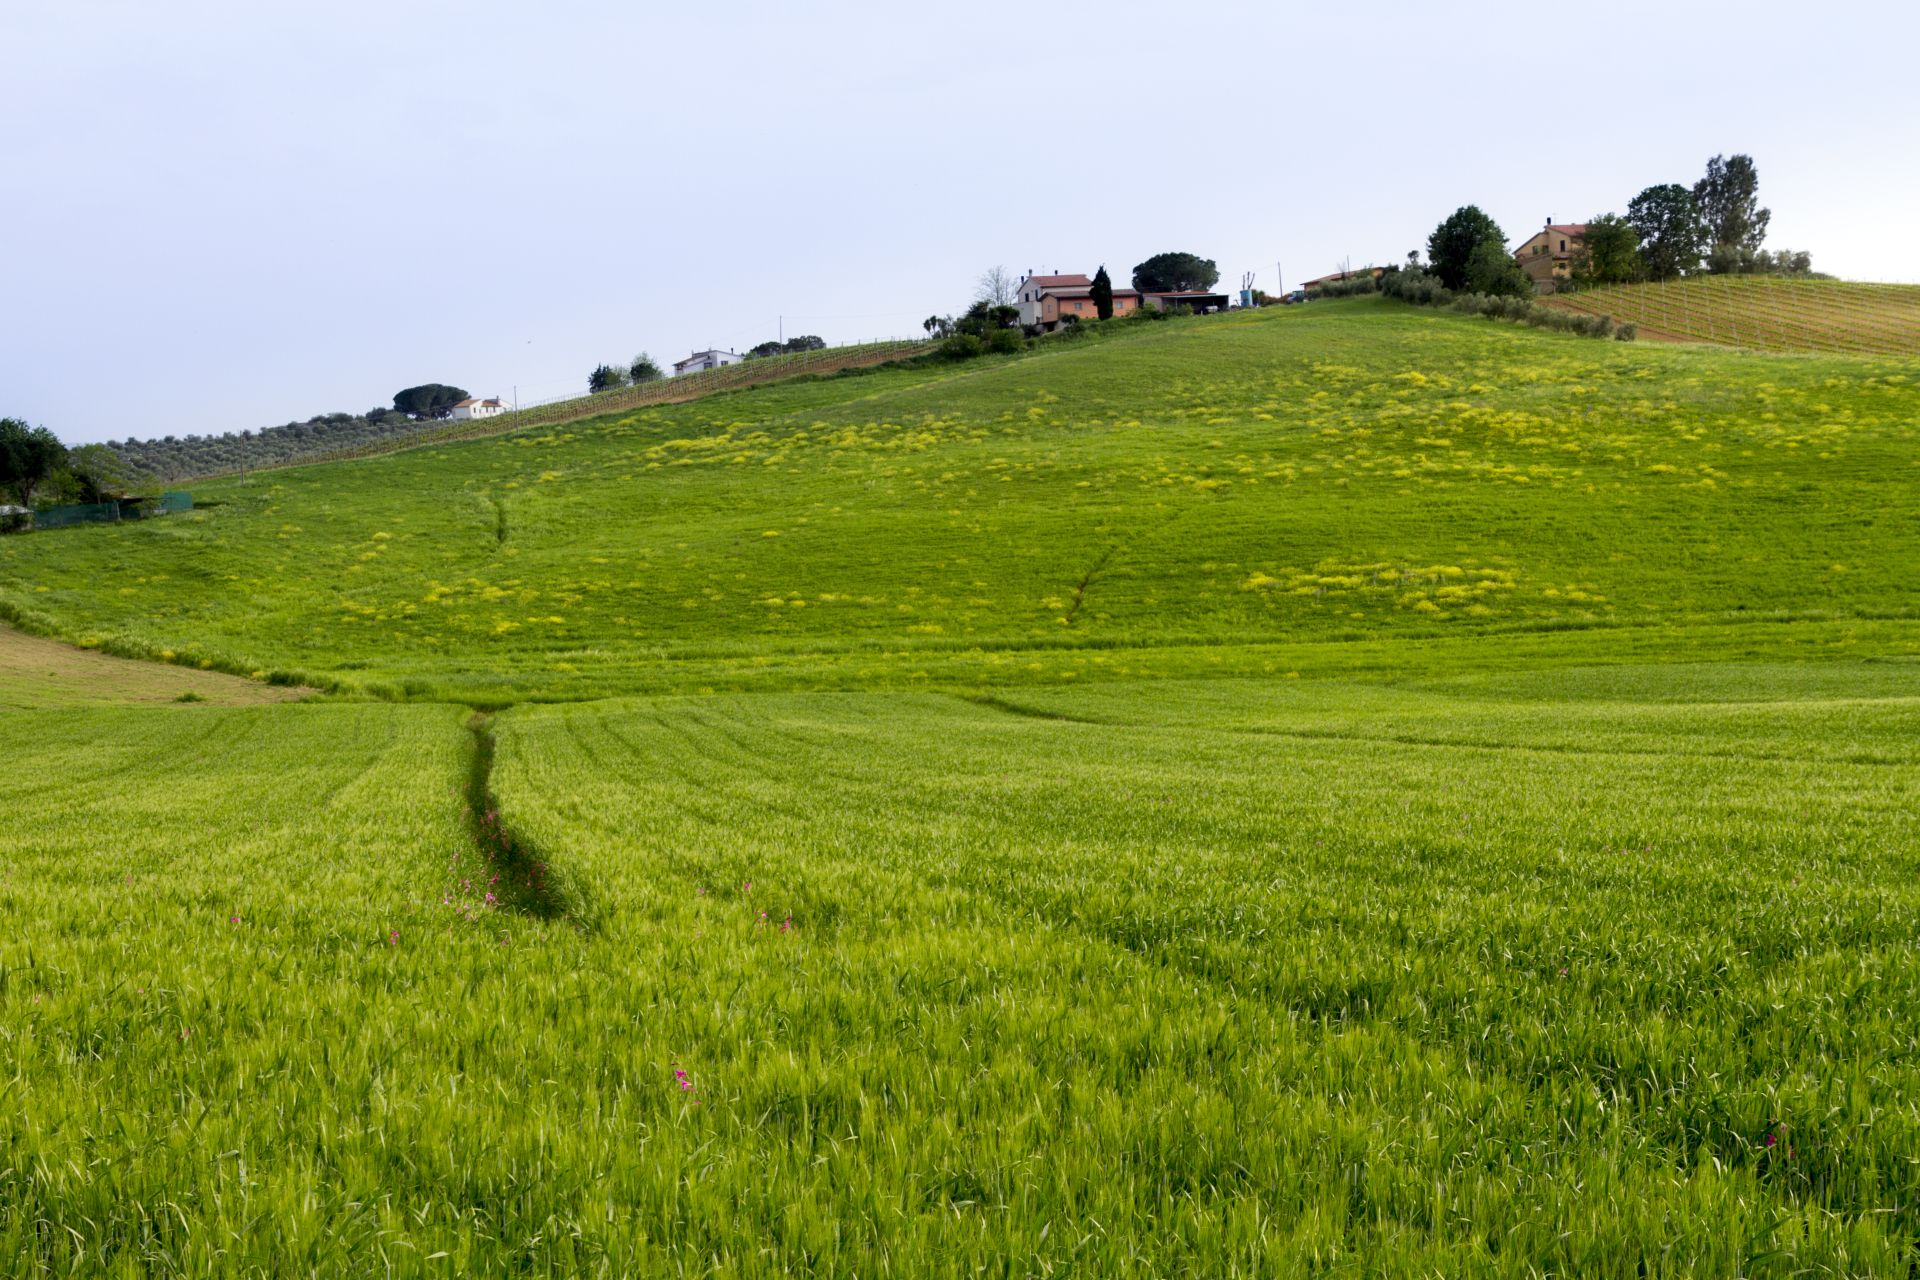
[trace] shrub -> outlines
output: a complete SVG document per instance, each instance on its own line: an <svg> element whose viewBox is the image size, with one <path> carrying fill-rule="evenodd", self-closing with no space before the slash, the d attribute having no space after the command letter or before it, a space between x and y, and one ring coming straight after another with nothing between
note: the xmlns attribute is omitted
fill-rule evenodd
<svg viewBox="0 0 1920 1280"><path fill-rule="evenodd" d="M938 350L940 355L948 360L959 361L970 359L981 355L986 348L982 340L973 334L957 333L944 340Z"/></svg>
<svg viewBox="0 0 1920 1280"><path fill-rule="evenodd" d="M1018 329L997 329L990 333L985 342L985 349L989 352L997 354L1010 354L1023 350L1026 344L1026 339Z"/></svg>

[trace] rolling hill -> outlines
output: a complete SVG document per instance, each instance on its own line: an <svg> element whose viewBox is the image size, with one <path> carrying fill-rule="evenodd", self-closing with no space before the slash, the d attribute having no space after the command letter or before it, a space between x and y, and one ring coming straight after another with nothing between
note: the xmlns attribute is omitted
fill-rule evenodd
<svg viewBox="0 0 1920 1280"><path fill-rule="evenodd" d="M1008 359L888 366L197 486L190 515L0 538L0 618L146 665L71 652L72 676L0 661L0 802L11 835L0 903L0 1255L55 1275L729 1276L1902 1275L1920 1246L1920 950L1913 815L1920 802L1920 362L1590 341L1370 299L1115 327ZM137 705L186 686L231 703L270 680L328 691L291 705Z"/></svg>
<svg viewBox="0 0 1920 1280"><path fill-rule="evenodd" d="M793 383L379 460L278 471L204 486L189 518L0 541L0 607L26 626L126 652L399 695L500 702L767 681L771 669L814 681L1005 678L1038 662L1046 672L1176 668L1204 650L1210 663L1261 670L1267 648L1560 634L1572 651L1595 651L1744 622L1743 640L1787 634L1773 624L1908 620L1916 607L1913 418L1920 391L1912 361L1781 362L1763 357L1563 340L1364 302L1153 327L1001 364L884 369L861 377Z"/></svg>

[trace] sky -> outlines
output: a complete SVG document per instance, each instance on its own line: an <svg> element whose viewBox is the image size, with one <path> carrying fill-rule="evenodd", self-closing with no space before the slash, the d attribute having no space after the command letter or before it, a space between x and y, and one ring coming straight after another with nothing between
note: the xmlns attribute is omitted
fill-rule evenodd
<svg viewBox="0 0 1920 1280"><path fill-rule="evenodd" d="M1185 250L1217 261L1224 287L1293 285L1341 264L1400 261L1456 206L1478 203L1518 242L1541 224L1621 210L1646 185L1696 181L1711 154L1753 154L1772 221L1769 246L1811 250L1815 267L1851 278L1920 282L1920 115L1913 83L1920 5L1782 4L1227 3L731 3L725 6L608 2L0 0L0 413L50 427L69 443L234 431L389 404L396 390L430 380L527 402L582 392L593 365L814 332L833 342L918 333L922 318L965 308L984 268L1129 272L1152 253Z"/></svg>

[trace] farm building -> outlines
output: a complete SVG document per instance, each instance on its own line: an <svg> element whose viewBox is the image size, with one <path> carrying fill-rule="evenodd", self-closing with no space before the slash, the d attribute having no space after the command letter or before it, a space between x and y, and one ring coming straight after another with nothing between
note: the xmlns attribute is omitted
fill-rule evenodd
<svg viewBox="0 0 1920 1280"><path fill-rule="evenodd" d="M450 417L455 420L466 420L492 417L506 412L506 407L499 398L484 399L468 398L454 404L450 411Z"/></svg>
<svg viewBox="0 0 1920 1280"><path fill-rule="evenodd" d="M1546 294L1555 292L1560 282L1570 278L1574 257L1578 252L1587 229L1586 224L1554 224L1549 217L1544 228L1522 243L1515 251L1515 259L1533 282L1536 292Z"/></svg>
<svg viewBox="0 0 1920 1280"><path fill-rule="evenodd" d="M1179 307L1185 307L1199 314L1226 310L1232 301L1229 295L1201 290L1150 293L1145 296L1145 304L1159 310L1169 310Z"/></svg>
<svg viewBox="0 0 1920 1280"><path fill-rule="evenodd" d="M687 358L674 362L673 371L675 375L704 371L740 362L747 357L727 350L710 349L694 352Z"/></svg>
<svg viewBox="0 0 1920 1280"><path fill-rule="evenodd" d="M1016 286L1016 303L1020 312L1020 324L1031 325L1042 323L1040 317L1043 310L1043 294L1052 289L1091 289L1092 277L1078 273L1036 275L1029 269Z"/></svg>
<svg viewBox="0 0 1920 1280"><path fill-rule="evenodd" d="M1022 325L1053 329L1069 318L1092 320L1098 317L1097 306L1092 297L1092 278L1083 274L1034 275L1031 271L1017 285L1016 300ZM1124 316L1139 309L1146 303L1141 292L1129 287L1116 287L1112 289L1113 316Z"/></svg>

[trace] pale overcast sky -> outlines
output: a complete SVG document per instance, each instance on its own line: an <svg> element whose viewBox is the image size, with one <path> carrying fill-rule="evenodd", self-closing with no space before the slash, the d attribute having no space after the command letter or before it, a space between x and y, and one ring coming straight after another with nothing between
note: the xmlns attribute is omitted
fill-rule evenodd
<svg viewBox="0 0 1920 1280"><path fill-rule="evenodd" d="M925 315L963 308L983 267L1128 271L1152 252L1186 249L1217 260L1225 284L1299 282L1340 262L1398 261L1458 204L1479 202L1516 241L1541 223L1621 209L1645 185L1694 181L1712 153L1754 154L1776 246L1811 249L1816 267L1854 278L1920 281L1920 105L1915 4L1184 3L726 4L137 0L0 0L0 413L49 426L69 442L235 430L384 404L399 387L430 380L530 400L582 389L591 365L647 351L664 363L710 344L741 349L785 331L842 340L915 332Z"/></svg>

